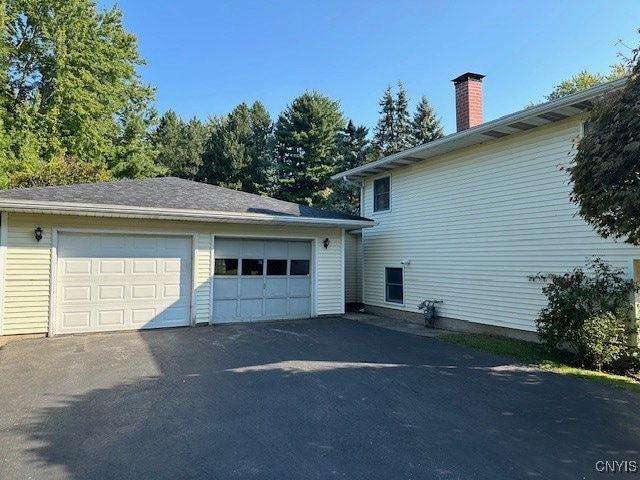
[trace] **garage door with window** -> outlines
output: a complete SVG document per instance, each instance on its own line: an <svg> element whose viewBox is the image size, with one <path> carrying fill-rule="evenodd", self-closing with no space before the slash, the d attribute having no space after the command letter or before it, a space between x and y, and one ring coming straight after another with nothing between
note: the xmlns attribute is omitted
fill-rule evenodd
<svg viewBox="0 0 640 480"><path fill-rule="evenodd" d="M307 241L284 241L229 239L215 239L215 261L213 305L213 323L223 323L288 318L305 318L311 316L311 243Z"/></svg>
<svg viewBox="0 0 640 480"><path fill-rule="evenodd" d="M124 235L78 233L60 233L58 237L55 321L55 333L75 333L183 326L190 325L190 310L192 258L192 237L166 236Z"/></svg>

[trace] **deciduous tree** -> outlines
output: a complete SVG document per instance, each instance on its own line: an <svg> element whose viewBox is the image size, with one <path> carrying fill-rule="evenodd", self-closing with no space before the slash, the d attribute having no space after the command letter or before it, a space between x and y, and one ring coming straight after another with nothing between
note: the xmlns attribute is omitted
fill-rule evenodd
<svg viewBox="0 0 640 480"><path fill-rule="evenodd" d="M639 50L635 49L631 62L632 72L623 88L605 95L599 99L591 113L589 127L577 147L577 154L568 170L572 187L572 198L579 206L579 214L596 229L601 236L619 238L634 245L640 245L640 73Z"/></svg>
<svg viewBox="0 0 640 480"><path fill-rule="evenodd" d="M99 11L94 0L7 0L3 9L4 21L1 41L3 108L3 132L11 138L5 154L15 163L25 162L31 165L39 161L47 162L64 157L72 157L80 161L105 163L119 178L154 175L161 172L153 163L153 152L145 138L155 113L150 105L154 97L154 89L140 81L137 68L145 63L138 53L136 37L123 28L121 10L116 7Z"/></svg>

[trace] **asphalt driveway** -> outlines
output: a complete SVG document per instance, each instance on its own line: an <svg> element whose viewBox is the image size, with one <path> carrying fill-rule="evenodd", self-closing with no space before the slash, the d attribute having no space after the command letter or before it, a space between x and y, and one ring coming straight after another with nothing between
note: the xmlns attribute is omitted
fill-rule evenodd
<svg viewBox="0 0 640 480"><path fill-rule="evenodd" d="M513 366L500 357L343 319L320 319L308 321L197 328L54 338L12 343L0 349L0 479L333 479L596 479L610 476L599 472L617 460L620 469L640 469L640 395L583 380ZM640 478L639 472L610 474L615 478Z"/></svg>

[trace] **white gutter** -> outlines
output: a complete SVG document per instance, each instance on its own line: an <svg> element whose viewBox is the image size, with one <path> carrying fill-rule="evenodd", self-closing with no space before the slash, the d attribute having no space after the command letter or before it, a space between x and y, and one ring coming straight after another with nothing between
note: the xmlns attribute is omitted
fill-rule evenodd
<svg viewBox="0 0 640 480"><path fill-rule="evenodd" d="M230 212L168 209L152 207L146 207L111 205L41 201L13 199L0 199L0 210L10 212L64 214L74 214L83 216L145 218L168 220L252 224L267 224L311 226L334 226L344 228L365 228L374 226L374 222L370 220L357 220L335 219L272 215Z"/></svg>

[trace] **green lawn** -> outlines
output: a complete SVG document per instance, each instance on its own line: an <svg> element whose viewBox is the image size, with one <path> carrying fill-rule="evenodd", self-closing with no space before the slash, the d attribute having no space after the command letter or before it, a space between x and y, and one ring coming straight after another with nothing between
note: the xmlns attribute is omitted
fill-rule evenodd
<svg viewBox="0 0 640 480"><path fill-rule="evenodd" d="M442 341L478 349L510 358L521 363L538 367L562 374L578 376L633 391L640 391L640 382L629 377L602 372L587 370L577 367L571 363L571 354L564 352L550 352L544 345L535 343L502 337L479 334L445 334L433 338Z"/></svg>

